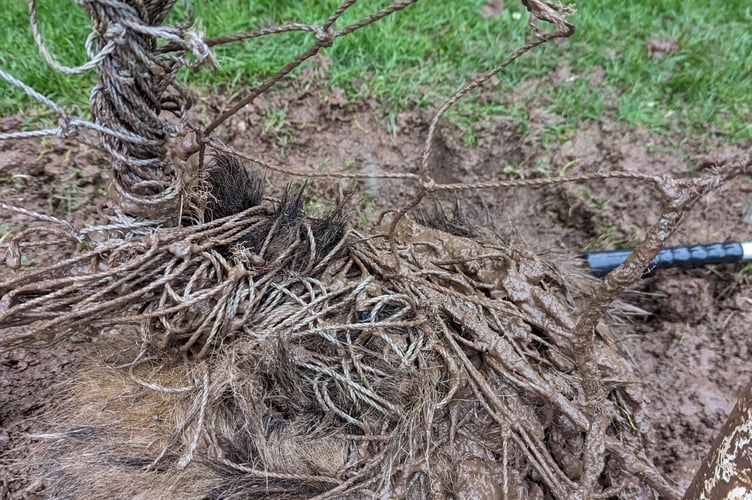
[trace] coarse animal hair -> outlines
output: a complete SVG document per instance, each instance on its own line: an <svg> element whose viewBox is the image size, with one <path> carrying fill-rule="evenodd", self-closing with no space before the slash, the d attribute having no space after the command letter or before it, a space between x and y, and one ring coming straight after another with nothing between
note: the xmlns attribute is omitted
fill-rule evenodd
<svg viewBox="0 0 752 500"><path fill-rule="evenodd" d="M204 217L223 216L231 221L249 212L257 221L217 248L238 269L251 273L249 300L240 305L230 333L205 341L202 357L174 342L155 346L146 335L136 344L126 330L101 339L102 355L62 386L56 409L45 414L50 431L36 435L30 462L47 483L49 496L61 498L130 497L152 498L347 497L381 496L411 498L445 495L484 497L569 497L577 491L587 457L583 446L589 427L581 375L574 359L576 302L595 281L580 274L563 275L560 266L512 243L458 236L402 218L389 238L389 220L366 237L347 228L347 209L339 205L319 219L305 215L303 188L289 188L262 217L252 206L262 202L261 184L244 165L221 158L211 179L213 200ZM645 456L651 435L634 375L608 338L600 338L596 356L608 394L604 409L610 423L603 445L609 458L598 480L604 490L650 495L671 489ZM233 185L254 193L233 193Z"/></svg>

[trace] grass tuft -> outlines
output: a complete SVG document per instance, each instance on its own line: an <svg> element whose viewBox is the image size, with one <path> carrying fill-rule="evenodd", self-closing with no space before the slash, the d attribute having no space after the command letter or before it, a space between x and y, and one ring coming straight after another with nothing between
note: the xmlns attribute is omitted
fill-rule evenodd
<svg viewBox="0 0 752 500"><path fill-rule="evenodd" d="M539 106L571 123L603 117L665 133L719 134L732 143L752 140L752 7L748 0L709 2L698 0L633 1L605 0L580 4L573 19L578 29L572 38L525 56L503 74L492 88L486 89L482 99L466 99L450 116L472 143L472 125L500 116L525 124L530 106ZM455 0L451 2L423 1L337 42L324 53L331 62L326 87L342 89L349 100L376 98L386 118L406 108L437 106L467 79L502 60L530 36L526 26L527 14L518 2L508 1L500 14L490 18L483 16L485 0ZM1 67L63 105L87 109L87 94L95 80L94 75L72 76L59 74L50 69L38 53L31 34L25 0L6 0L6 13L0 21L0 46L9 48L0 57ZM206 93L222 87L231 93L240 92L277 70L313 43L306 34L294 33L217 47L220 68L214 73L204 70L182 77ZM339 5L340 1L214 0L194 3L198 26L209 38L286 22L320 23ZM74 2L38 1L42 33L52 54L63 64L76 65L85 61L84 42L88 33L87 15ZM16 113L37 105L17 88L4 88L0 95L0 114ZM337 24L344 26L390 3L383 0L356 3ZM182 21L185 13L177 9L169 20ZM649 46L666 49L648 51Z"/></svg>

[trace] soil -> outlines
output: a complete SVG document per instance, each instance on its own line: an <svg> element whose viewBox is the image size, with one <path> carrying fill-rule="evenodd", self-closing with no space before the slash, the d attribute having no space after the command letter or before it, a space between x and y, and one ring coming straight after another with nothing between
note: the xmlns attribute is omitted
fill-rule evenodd
<svg viewBox="0 0 752 500"><path fill-rule="evenodd" d="M668 270L641 282L622 299L632 307L622 311L622 326L615 331L641 377L658 445L653 454L656 465L685 490L744 386L752 381L752 282L750 268L739 265L690 270ZM574 130L558 142L546 138L547 125L566 120L531 108L529 130L500 120L476 132L476 143L467 146L455 126L443 122L431 161L433 176L437 182L462 182L506 178L531 178L556 175L565 164L570 174L616 169L690 177L738 151L718 137L687 137L675 132L660 136L605 120L573 125ZM351 170L372 173L416 172L432 109L412 110L385 121L374 103L349 103L339 91L326 96L311 92L306 85L289 85L246 108L221 128L218 136L229 145L269 164L306 172ZM475 191L425 200L422 206L429 209L435 201L448 210L457 203L474 224L483 225L505 238L521 241L536 252L575 256L583 250L635 244L658 215L657 196L652 186L624 180L539 188ZM79 226L102 220L95 209L103 201L107 163L105 156L59 139L0 142L0 199L63 218ZM20 437L40 429L35 418L53 403L51 385L66 379L94 350L97 339L75 338L54 344L0 350L0 498L33 498L37 489L14 459L24 455ZM752 203L752 184L748 178L738 178L699 202L669 242L679 244L752 239L752 227L743 220ZM324 210L337 191L353 191L357 222L368 228L382 211L408 205L415 187L404 180L333 181L311 181L309 210ZM3 213L0 234L25 228L29 219ZM201 116L215 116L225 99L209 96L196 111ZM18 130L25 117L13 116L0 119L0 132ZM47 262L57 255L27 253L24 265ZM269 171L273 189L281 190L292 178ZM283 124L269 119L272 110L286 109Z"/></svg>

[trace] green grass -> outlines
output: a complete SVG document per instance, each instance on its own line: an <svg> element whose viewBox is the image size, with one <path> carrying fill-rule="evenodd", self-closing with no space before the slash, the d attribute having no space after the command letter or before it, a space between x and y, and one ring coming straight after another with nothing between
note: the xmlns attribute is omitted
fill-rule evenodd
<svg viewBox="0 0 752 500"><path fill-rule="evenodd" d="M451 116L472 143L472 125L500 116L526 125L529 107L538 106L564 117L570 128L582 120L604 117L666 133L680 132L689 135L719 134L731 143L752 140L752 4L747 0L712 2L697 0L631 1L604 0L583 2L573 19L578 29L574 37L525 56L500 77L497 85L480 100L467 99ZM342 88L350 99L376 98L387 117L409 107L438 105L468 78L497 63L525 41L528 35L523 7L510 0L501 15L489 20L480 15L484 0L424 1L339 41L323 53L333 61L326 86ZM0 66L61 104L86 109L88 91L94 81L94 75L72 76L57 74L48 67L37 51L30 32L25 0L4 0L6 14L0 20ZM305 34L289 34L217 47L220 68L214 73L204 70L182 77L204 91L219 87L236 94L278 69L313 42ZM340 3L336 1L208 0L194 3L198 26L213 37L285 22L321 22ZM41 0L39 7L43 34L53 54L64 64L80 64L86 59L82 48L88 31L85 13L72 2ZM20 112L33 104L22 92L0 83L0 114ZM675 38L678 47L660 59L649 59L645 44L650 38ZM389 2L361 1L344 16L338 26L351 22ZM528 81L541 83L536 91L520 94L517 87ZM602 68L605 77L593 86L588 76ZM556 72L566 75L557 86L552 85L550 76ZM567 136L559 124L554 137ZM179 10L170 19L182 20Z"/></svg>

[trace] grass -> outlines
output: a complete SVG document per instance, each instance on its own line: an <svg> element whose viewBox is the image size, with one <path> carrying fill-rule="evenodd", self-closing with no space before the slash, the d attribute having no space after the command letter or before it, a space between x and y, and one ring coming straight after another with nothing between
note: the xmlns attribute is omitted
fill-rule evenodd
<svg viewBox="0 0 752 500"><path fill-rule="evenodd" d="M723 135L731 144L752 140L752 5L748 0L709 2L699 0L619 1L582 2L574 19L578 32L566 42L551 44L517 61L481 99L466 99L452 116L472 143L472 125L500 116L526 125L531 105L562 116L572 128L580 121L604 117L646 127L656 132ZM470 76L477 74L506 57L529 36L523 6L510 0L500 15L489 19L481 14L485 0L454 0L450 2L424 1L339 41L323 53L331 60L327 89L341 88L350 100L376 98L387 118L409 107L438 105ZM94 75L73 76L54 73L40 57L31 36L25 0L5 0L5 14L0 22L1 67L65 106L87 109L86 97L94 81ZM204 70L182 77L206 93L218 88L236 94L278 69L313 42L304 34L288 34L217 47L220 68L214 73ZM339 1L209 0L195 3L197 25L211 37L292 21L321 22L338 5ZM64 64L81 64L86 58L82 47L89 29L85 13L73 2L45 0L38 5L43 34L52 53ZM35 104L20 91L0 82L0 114L18 113ZM375 0L356 4L341 20L342 26L389 3ZM675 48L659 58L649 58L646 42L675 39ZM179 8L170 19L176 22L185 18ZM517 90L530 82L536 85L533 92ZM567 136L558 129L551 137Z"/></svg>

